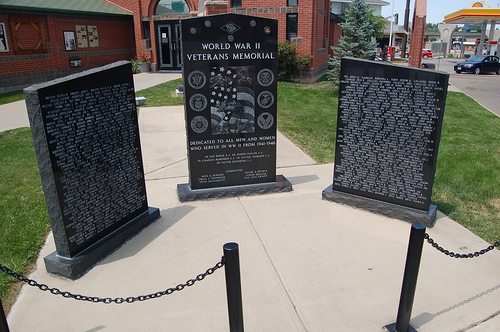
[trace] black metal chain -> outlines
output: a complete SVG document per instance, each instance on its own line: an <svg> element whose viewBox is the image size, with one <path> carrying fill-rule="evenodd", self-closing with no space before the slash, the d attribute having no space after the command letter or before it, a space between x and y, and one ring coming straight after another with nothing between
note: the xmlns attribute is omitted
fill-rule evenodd
<svg viewBox="0 0 500 332"><path fill-rule="evenodd" d="M496 247L500 246L500 241L496 241L493 245L491 245L485 249L481 250L477 252L465 254L455 253L451 251L445 249L440 246L426 233L424 237L427 241L429 243L437 250L443 253L448 256L456 258L472 258L477 257L486 253L492 250Z"/></svg>
<svg viewBox="0 0 500 332"><path fill-rule="evenodd" d="M48 291L54 295L60 295L66 298L70 298L81 301L87 301L95 303L102 303L109 304L113 303L117 304L126 303L133 303L137 301L143 301L160 297L164 295L169 295L176 291L180 291L187 287L194 285L198 281L202 280L209 275L213 274L217 270L221 268L225 265L225 258L223 255L220 261L214 267L207 269L205 273L200 274L193 279L189 279L187 282L165 290L150 294L124 298L104 298L80 295L78 294L73 294L67 291L61 291L56 288L52 288L44 284L40 284L34 280L28 278L0 264L0 270L22 282L34 287L38 287L42 291Z"/></svg>

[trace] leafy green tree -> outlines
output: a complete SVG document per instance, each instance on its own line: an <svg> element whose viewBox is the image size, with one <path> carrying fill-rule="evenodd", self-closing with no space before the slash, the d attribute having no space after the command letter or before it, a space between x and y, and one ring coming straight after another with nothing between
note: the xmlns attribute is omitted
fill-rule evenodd
<svg viewBox="0 0 500 332"><path fill-rule="evenodd" d="M343 36L339 40L339 46L331 48L334 50L335 56L329 63L334 68L326 73L335 90L338 90L340 70L340 59L345 56L350 56L360 58L368 58L372 51L377 46L377 42L371 39L383 30L386 23L378 16L373 14L373 8L366 4L364 0L353 0L349 8L346 12L346 20L340 26L343 32Z"/></svg>
<svg viewBox="0 0 500 332"><path fill-rule="evenodd" d="M426 23L426 31L431 32L435 32L439 31L438 24L432 23Z"/></svg>
<svg viewBox="0 0 500 332"><path fill-rule="evenodd" d="M383 17L379 15L373 15L373 8L372 10L372 14L370 18L370 22L372 25L375 31L375 37L381 40L384 36L383 32L388 23L388 20Z"/></svg>

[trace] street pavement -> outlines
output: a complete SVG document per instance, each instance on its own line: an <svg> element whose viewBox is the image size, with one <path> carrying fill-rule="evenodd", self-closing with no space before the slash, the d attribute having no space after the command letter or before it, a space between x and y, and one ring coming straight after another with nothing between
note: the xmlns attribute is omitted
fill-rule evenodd
<svg viewBox="0 0 500 332"><path fill-rule="evenodd" d="M121 298L155 293L185 282L212 267L221 259L223 244L230 242L239 243L244 323L246 331L380 331L396 319L410 229L410 223L320 199L322 191L333 182L333 164L319 165L280 133L277 144L277 174L283 174L293 185L293 192L182 203L177 199L176 185L189 182L183 106L167 107L143 107L138 115L149 205L160 209L161 217L99 263L80 279L74 281L48 274L44 267L43 258L55 250L53 238L49 235L30 278L59 290L89 296ZM222 269L189 287L158 299L120 304L93 303L68 299L25 285L8 316L11 331L229 331L224 274ZM500 250L494 250L473 259L449 258L425 242L410 324L421 332L472 331L498 331L500 327ZM439 212L436 225L426 232L441 246L451 251L465 253L478 251L490 245L443 214ZM152 76L133 76L137 86Z"/></svg>
<svg viewBox="0 0 500 332"><path fill-rule="evenodd" d="M452 85L453 91L463 92L478 102L482 106L498 116L500 116L500 107L498 107L498 100L500 88L500 76L490 73L483 73L479 75L476 75L472 73L462 73L458 74L454 71L453 67L455 63L463 60L448 58L444 58L440 59L430 59L424 60L422 62L434 64L436 69L450 74L450 82Z"/></svg>

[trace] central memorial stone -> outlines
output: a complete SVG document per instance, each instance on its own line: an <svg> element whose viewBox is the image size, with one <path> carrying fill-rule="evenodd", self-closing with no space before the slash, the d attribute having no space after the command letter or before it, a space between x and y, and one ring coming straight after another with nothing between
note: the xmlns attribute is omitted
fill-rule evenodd
<svg viewBox="0 0 500 332"><path fill-rule="evenodd" d="M178 194L181 201L215 198L229 196L246 195L291 190L291 184L281 176L276 176L277 58L277 20L234 14L224 14L181 20L183 74L189 172L189 184L178 184Z"/></svg>
<svg viewBox="0 0 500 332"><path fill-rule="evenodd" d="M341 65L337 129L333 184L322 193L324 199L348 204L392 217L413 222L420 222L431 227L436 219L437 207L430 204L447 91L449 74L381 63L353 58L343 58Z"/></svg>

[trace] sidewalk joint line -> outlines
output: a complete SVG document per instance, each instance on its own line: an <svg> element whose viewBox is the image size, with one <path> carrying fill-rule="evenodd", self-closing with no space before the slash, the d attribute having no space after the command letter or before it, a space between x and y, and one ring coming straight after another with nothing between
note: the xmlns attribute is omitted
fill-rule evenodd
<svg viewBox="0 0 500 332"><path fill-rule="evenodd" d="M472 329L479 326L480 325L500 315L500 310L497 311L491 315L481 320L471 324L468 326L456 332L464 332Z"/></svg>
<svg viewBox="0 0 500 332"><path fill-rule="evenodd" d="M250 217L247 210L241 200L241 197L238 197L238 201L242 207L247 217L250 222L250 229L254 237L259 241L261 249L262 249L266 264L271 275L274 275L274 279L278 286L278 291L280 295L283 299L294 324L297 327L298 331L304 332L308 331L297 310L297 308L284 284L282 279L268 252L260 235L257 230L253 221Z"/></svg>
<svg viewBox="0 0 500 332"><path fill-rule="evenodd" d="M145 176L157 171L161 170L166 168L177 164L183 161L187 160L187 158L184 158L180 160L174 162L161 167L150 171L146 173L146 171L144 174Z"/></svg>

